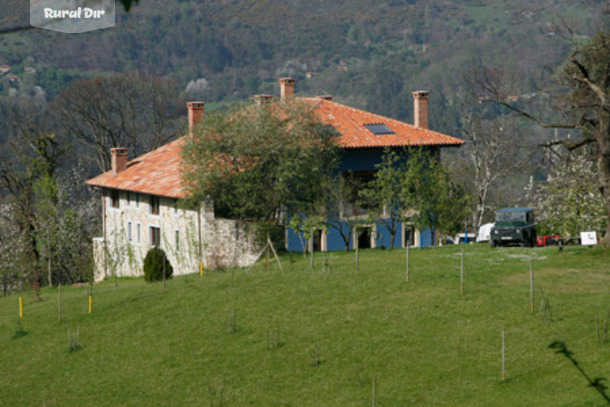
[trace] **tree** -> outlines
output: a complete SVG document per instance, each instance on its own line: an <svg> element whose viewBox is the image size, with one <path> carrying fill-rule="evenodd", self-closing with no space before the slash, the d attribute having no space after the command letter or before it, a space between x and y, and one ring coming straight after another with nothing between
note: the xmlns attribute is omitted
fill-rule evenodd
<svg viewBox="0 0 610 407"><path fill-rule="evenodd" d="M459 230L460 226L469 214L469 198L461 186L455 183L447 172L443 169L439 160L423 148L411 148L409 152L406 170L401 181L401 197L404 207L408 210L406 214L416 227L423 229L429 227L442 233L451 233Z"/></svg>
<svg viewBox="0 0 610 407"><path fill-rule="evenodd" d="M290 220L288 225L298 237L300 242L304 258L309 250L307 243L313 236L315 230L325 226L324 219L320 216L310 215L309 217L302 214L294 214Z"/></svg>
<svg viewBox="0 0 610 407"><path fill-rule="evenodd" d="M381 163L376 166L376 171L372 181L368 183L363 192L363 198L369 210L368 214L368 218L376 223L386 226L391 236L391 248L394 248L395 238L400 221L404 219L405 208L403 202L403 192L401 188L405 173L405 158L400 156L391 150L385 150Z"/></svg>
<svg viewBox="0 0 610 407"><path fill-rule="evenodd" d="M560 164L549 173L547 179L537 185L529 187L527 191L528 198L533 202L537 212L538 227L541 234L561 234L565 236L576 236L583 231L602 231L607 216L603 198L597 186L594 163L585 156L572 154L565 157Z"/></svg>
<svg viewBox="0 0 610 407"><path fill-rule="evenodd" d="M442 232L451 233L457 231L469 212L469 199L462 188L452 180L448 173L444 170L437 158L424 148L409 148L400 154L390 150L386 151L372 179L365 187L361 194L363 204L368 210L368 219L385 226L391 235L391 245L393 249L398 227L401 221L410 221L419 229L431 228Z"/></svg>
<svg viewBox="0 0 610 407"><path fill-rule="evenodd" d="M351 172L339 174L335 177L327 194L327 200L325 204L326 211L323 222L326 227L334 229L338 232L344 242L344 247L345 251L349 251L349 246L356 226L364 221L358 217L358 207L361 201L358 197L358 192L364 190L364 184Z"/></svg>
<svg viewBox="0 0 610 407"><path fill-rule="evenodd" d="M56 223L55 213L58 200L55 182L56 171L60 160L67 150L56 141L55 135L48 133L46 128L28 115L20 115L13 117L19 128L19 137L8 142L0 152L0 196L4 196L7 210L6 218L15 238L20 244L17 250L23 257L22 271L38 294L38 288L42 281L42 262L49 264L51 257L51 243L50 228L54 228ZM49 281L51 281L51 274L49 269Z"/></svg>
<svg viewBox="0 0 610 407"><path fill-rule="evenodd" d="M548 142L546 146L561 144L571 151L576 151L585 146L594 146L597 169L597 182L605 203L607 214L605 232L602 244L610 247L610 97L609 93L610 79L610 32L607 25L585 44L581 46L574 42L572 52L561 69L562 84L567 91L560 99L562 104L556 108L567 121L551 121L529 112L510 101L506 92L507 87L498 82L498 72L488 68L475 72L472 81L476 88L489 94L494 101L515 112L534 121L544 128L564 128L580 130L580 139L565 139Z"/></svg>
<svg viewBox="0 0 610 407"><path fill-rule="evenodd" d="M109 171L111 164L110 147L126 147L133 156L138 156L166 143L180 133L182 128L181 122L183 105L173 82L144 74L127 73L73 82L51 104L50 109L53 117L63 132L76 138L86 146L92 154L94 160L101 171Z"/></svg>
<svg viewBox="0 0 610 407"><path fill-rule="evenodd" d="M228 112L209 115L187 140L183 153L184 169L189 201L196 204L212 201L217 215L240 220L249 219L279 223L286 222L286 214L302 213L309 214L316 213L328 186L337 161L334 132L318 121L312 106L298 101L288 103L238 106Z"/></svg>
<svg viewBox="0 0 610 407"><path fill-rule="evenodd" d="M472 225L477 231L484 222L487 216L493 210L490 201L498 183L507 177L513 175L521 169L529 162L531 155L535 150L524 156L520 156L520 145L516 142L514 122L511 118L501 117L491 120L484 120L476 113L470 113L463 116L462 130L466 142L461 152L465 155L470 168L469 175L469 181L472 185L473 195L475 206L472 216Z"/></svg>
<svg viewBox="0 0 610 407"><path fill-rule="evenodd" d="M3 145L0 151L0 211L3 239L0 243L0 259L4 259L1 270L3 291L7 291L20 286L21 281L28 281L38 294L38 287L47 280L48 284L81 281L86 278L92 269L91 232L97 223L90 211L84 210L89 203L81 191L77 194L71 192L82 184L83 167L70 163L75 166L73 172L78 174L77 181L61 167L66 158L69 148L62 139L49 132L46 117L20 113L12 118L11 123L17 127L16 136Z"/></svg>
<svg viewBox="0 0 610 407"><path fill-rule="evenodd" d="M143 268L145 281L149 282L160 281L172 278L173 272L173 268L164 251L159 248L153 248L148 251L143 263Z"/></svg>

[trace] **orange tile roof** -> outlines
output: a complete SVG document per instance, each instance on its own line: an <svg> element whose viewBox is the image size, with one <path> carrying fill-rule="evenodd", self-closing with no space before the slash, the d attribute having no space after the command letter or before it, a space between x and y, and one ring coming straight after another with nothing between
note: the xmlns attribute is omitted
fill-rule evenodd
<svg viewBox="0 0 610 407"><path fill-rule="evenodd" d="M339 146L346 149L394 147L424 145L429 146L458 146L464 144L463 140L427 129L421 128L399 121L336 103L325 99L315 98L305 98L306 102L315 104L320 120L336 129L340 135L337 140ZM185 193L181 175L181 151L185 141L184 138L180 138L129 162L126 170L116 174L109 171L87 181L87 185L175 198L184 198ZM364 125L382 123L389 127L395 134L374 135Z"/></svg>
<svg viewBox="0 0 610 407"><path fill-rule="evenodd" d="M429 146L458 146L464 144L463 140L427 129L417 127L406 123L323 99L315 98L307 98L306 102L318 104L316 109L322 121L336 129L341 135L338 139L339 147L347 149L356 148L418 146L424 145ZM375 135L366 128L364 124L380 124L383 123L396 133L394 134Z"/></svg>
<svg viewBox="0 0 610 407"><path fill-rule="evenodd" d="M181 198L185 196L181 174L181 151L185 141L183 137L128 162L126 169L117 174L109 171L87 181L87 185L142 193L175 198Z"/></svg>

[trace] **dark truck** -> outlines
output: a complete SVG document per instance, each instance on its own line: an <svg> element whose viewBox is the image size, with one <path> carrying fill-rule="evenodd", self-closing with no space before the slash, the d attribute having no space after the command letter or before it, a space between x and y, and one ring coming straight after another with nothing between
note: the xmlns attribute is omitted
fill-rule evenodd
<svg viewBox="0 0 610 407"><path fill-rule="evenodd" d="M534 219L534 214L532 208L504 208L497 211L495 226L491 229L490 241L491 247L502 246L510 244L518 244L523 247L533 247L536 243L536 227Z"/></svg>

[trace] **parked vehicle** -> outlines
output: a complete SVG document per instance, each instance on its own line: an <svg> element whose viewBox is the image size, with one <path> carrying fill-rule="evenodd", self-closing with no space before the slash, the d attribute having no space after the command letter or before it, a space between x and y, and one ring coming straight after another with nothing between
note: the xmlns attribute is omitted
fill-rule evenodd
<svg viewBox="0 0 610 407"><path fill-rule="evenodd" d="M466 236L466 233L459 233L455 236L454 240L455 244L472 243L474 243L476 239L476 235L473 233L468 233Z"/></svg>
<svg viewBox="0 0 610 407"><path fill-rule="evenodd" d="M495 223L489 223L482 225L479 229L478 234L476 238L476 243L483 242L487 242L491 240L491 233L493 226L494 228Z"/></svg>
<svg viewBox="0 0 610 407"><path fill-rule="evenodd" d="M558 245L559 244L561 239L561 235L556 234L558 235L553 235L537 236L536 242L536 246L544 247L545 246L554 245Z"/></svg>
<svg viewBox="0 0 610 407"><path fill-rule="evenodd" d="M524 247L533 247L536 242L536 227L532 208L503 208L497 212L495 225L491 231L491 238L490 243L491 247L502 246L512 244L518 244Z"/></svg>
<svg viewBox="0 0 610 407"><path fill-rule="evenodd" d="M439 244L440 246L447 245L451 245L455 244L455 243L454 239L450 236L446 235L442 235L439 239Z"/></svg>

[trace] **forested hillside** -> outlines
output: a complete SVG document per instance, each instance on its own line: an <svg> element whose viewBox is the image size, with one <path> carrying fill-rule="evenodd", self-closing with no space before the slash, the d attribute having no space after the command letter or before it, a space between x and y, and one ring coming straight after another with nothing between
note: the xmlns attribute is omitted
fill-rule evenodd
<svg viewBox="0 0 610 407"><path fill-rule="evenodd" d="M40 86L48 99L56 97L63 86L73 79L112 72L138 71L174 78L183 90L191 81L190 92L208 102L240 100L256 93L273 93L279 76L290 75L297 79L297 92L310 95L330 94L347 103L401 119L410 119L411 90L424 88L431 91L431 123L434 128L451 133L457 130L457 113L450 108L463 91L462 73L482 62L500 64L520 73L515 94L532 92L566 56L566 43L555 36L553 23L564 17L575 20L575 27L593 30L593 1L571 1L463 1L384 0L375 2L360 0L321 1L277 0L188 2L181 0L143 0L127 14L118 5L116 26L111 29L74 35L34 29L0 37L0 64L10 65L12 72L21 77L20 94L36 96L35 86ZM28 3L2 0L0 6L4 11L0 26L28 24ZM3 80L1 94L8 96L12 85ZM29 76L22 72L26 66L37 70Z"/></svg>

